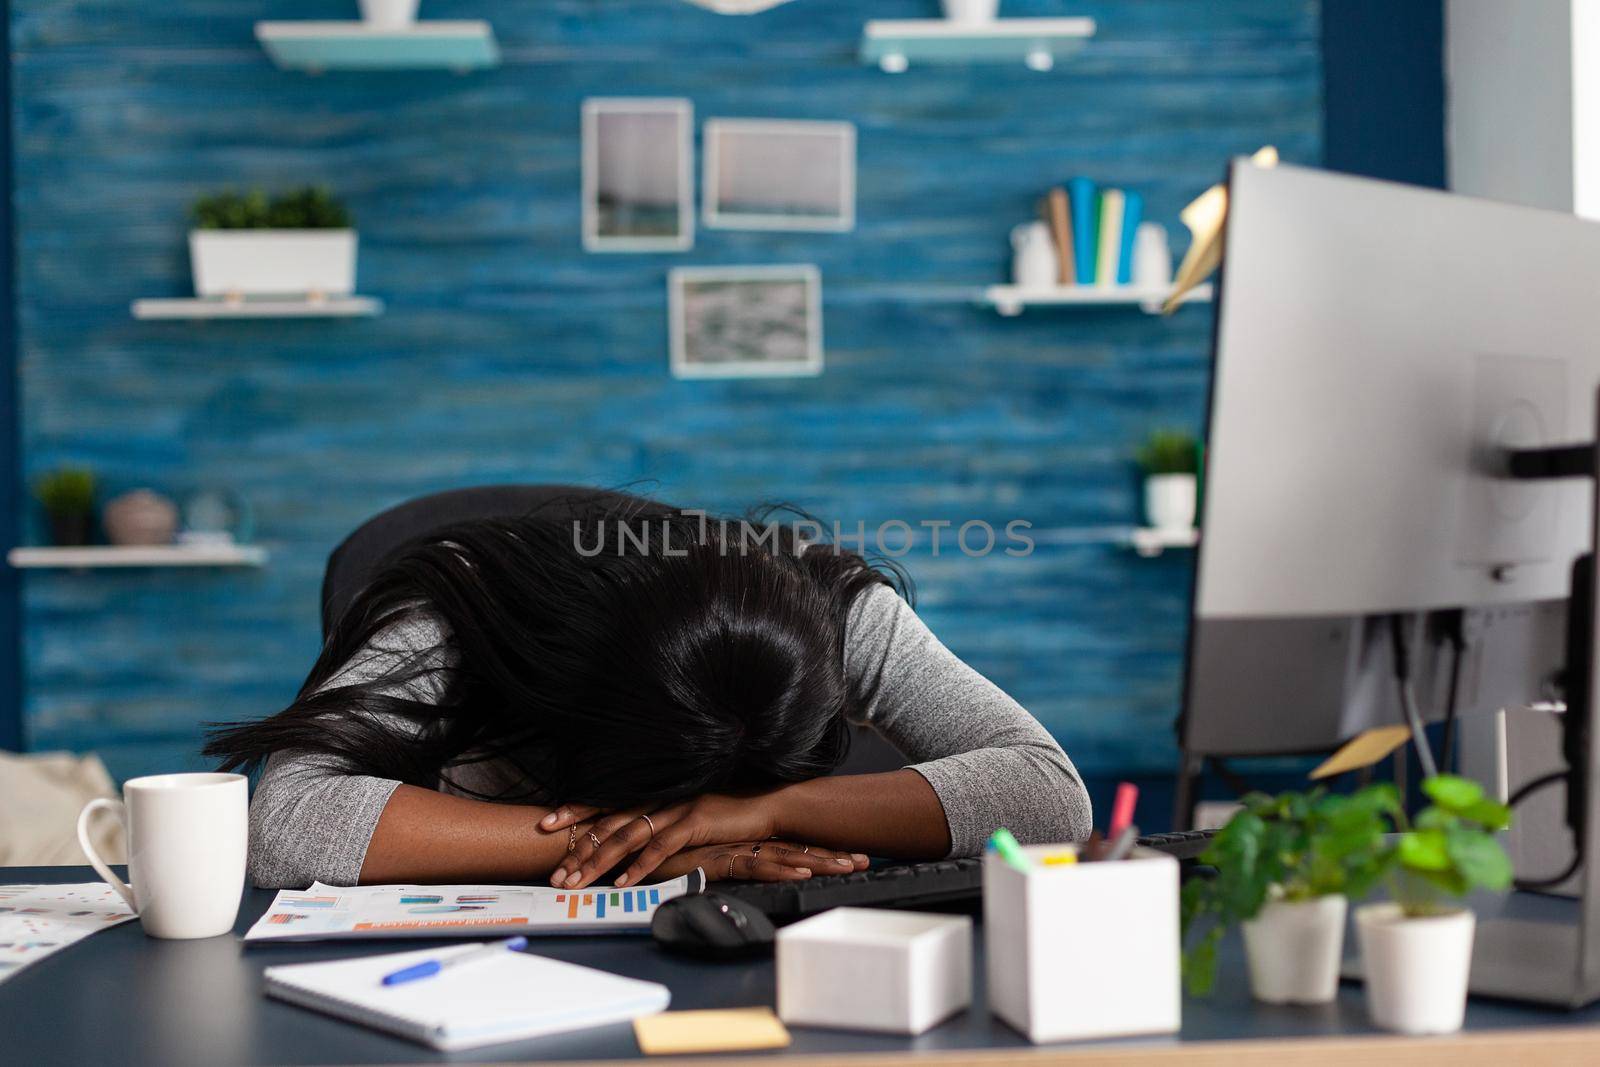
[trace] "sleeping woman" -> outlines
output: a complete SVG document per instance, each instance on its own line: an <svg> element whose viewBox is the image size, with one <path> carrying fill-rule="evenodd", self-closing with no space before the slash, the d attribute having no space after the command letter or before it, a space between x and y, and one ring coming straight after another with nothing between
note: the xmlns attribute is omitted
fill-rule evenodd
<svg viewBox="0 0 1600 1067"><path fill-rule="evenodd" d="M627 497L631 504L569 502L520 517L463 522L418 540L384 562L333 627L294 703L264 720L219 726L205 750L226 768L262 769L251 805L250 867L257 885L537 881L579 889L607 876L621 887L703 869L710 879L790 880L861 870L869 855L914 860L974 855L1001 824L1023 841L1078 841L1091 830L1088 796L1064 751L1029 713L941 645L880 571L834 547ZM892 772L829 777L846 755L852 724L873 728L909 759Z"/></svg>

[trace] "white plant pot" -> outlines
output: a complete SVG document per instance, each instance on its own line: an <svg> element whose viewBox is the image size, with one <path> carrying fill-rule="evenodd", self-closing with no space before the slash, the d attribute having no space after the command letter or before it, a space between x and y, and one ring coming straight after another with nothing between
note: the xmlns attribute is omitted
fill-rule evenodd
<svg viewBox="0 0 1600 1067"><path fill-rule="evenodd" d="M1269 901L1255 919L1242 923L1252 993L1257 1000L1274 1004L1319 1004L1333 1001L1337 991L1348 902L1343 896L1331 895L1298 902Z"/></svg>
<svg viewBox="0 0 1600 1067"><path fill-rule="evenodd" d="M346 295L354 292L358 238L354 230L256 230L196 230L190 232L190 249L196 295L200 297Z"/></svg>
<svg viewBox="0 0 1600 1067"><path fill-rule="evenodd" d="M1151 526L1161 530L1188 531L1194 527L1197 501L1197 477L1192 474L1164 474L1147 476L1144 485L1145 507L1147 520Z"/></svg>
<svg viewBox="0 0 1600 1067"><path fill-rule="evenodd" d="M1370 1022L1381 1028L1405 1034L1440 1034L1458 1031L1463 1023L1470 971L1476 917L1466 908L1443 915L1407 919L1395 903L1371 904L1357 909L1356 922L1366 986L1366 998Z"/></svg>
<svg viewBox="0 0 1600 1067"><path fill-rule="evenodd" d="M1000 0L942 0L942 7L947 20L969 24L990 22L996 19Z"/></svg>
<svg viewBox="0 0 1600 1067"><path fill-rule="evenodd" d="M415 23L420 0L359 0L359 6L363 22L370 26L379 29L403 29Z"/></svg>

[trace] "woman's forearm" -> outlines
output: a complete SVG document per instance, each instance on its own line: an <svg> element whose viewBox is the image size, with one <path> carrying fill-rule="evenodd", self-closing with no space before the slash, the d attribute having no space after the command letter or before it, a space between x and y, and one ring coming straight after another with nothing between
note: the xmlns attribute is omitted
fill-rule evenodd
<svg viewBox="0 0 1600 1067"><path fill-rule="evenodd" d="M843 850L906 860L940 859L948 855L951 845L948 821L941 802L928 780L910 768L884 773L820 778L783 787L767 795L773 805L778 836Z"/></svg>
<svg viewBox="0 0 1600 1067"><path fill-rule="evenodd" d="M496 882L526 882L545 879L567 853L568 831L546 832L538 824L549 808L478 801L403 784L394 790L372 835L360 873L361 883Z"/></svg>
<svg viewBox="0 0 1600 1067"><path fill-rule="evenodd" d="M566 857L568 830L545 831L538 824L549 808L476 801L403 784L394 790L372 835L359 876L362 884L448 881L521 882L545 879ZM929 782L914 770L906 769L882 774L833 777L798 783L764 794L777 836L827 848L912 860L943 858L951 847L944 808Z"/></svg>

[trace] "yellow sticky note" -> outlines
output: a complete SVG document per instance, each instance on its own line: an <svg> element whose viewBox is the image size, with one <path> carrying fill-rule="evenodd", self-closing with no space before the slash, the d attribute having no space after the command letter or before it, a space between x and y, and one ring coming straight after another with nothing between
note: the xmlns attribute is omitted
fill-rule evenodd
<svg viewBox="0 0 1600 1067"><path fill-rule="evenodd" d="M664 1012L634 1019L634 1029L641 1051L649 1055L755 1050L787 1047L791 1040L788 1031L770 1008Z"/></svg>
<svg viewBox="0 0 1600 1067"><path fill-rule="evenodd" d="M1310 773L1309 777L1314 780L1328 777L1369 766L1386 757L1409 741L1411 735L1407 726L1398 724L1368 729L1348 742Z"/></svg>
<svg viewBox="0 0 1600 1067"><path fill-rule="evenodd" d="M1183 295L1199 285L1220 266L1223 258L1223 234L1228 204L1228 193L1225 185L1220 183L1209 188L1180 212L1180 218L1191 231L1191 243L1175 277L1173 287L1162 307L1163 314L1170 314L1179 306ZM1279 161L1276 147L1266 145L1251 156L1251 163L1260 168L1274 168Z"/></svg>

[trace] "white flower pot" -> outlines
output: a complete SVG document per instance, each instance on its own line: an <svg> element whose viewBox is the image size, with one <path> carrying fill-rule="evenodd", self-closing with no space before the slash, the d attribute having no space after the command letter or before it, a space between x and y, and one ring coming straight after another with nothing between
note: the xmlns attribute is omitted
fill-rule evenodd
<svg viewBox="0 0 1600 1067"><path fill-rule="evenodd" d="M1194 527L1197 501L1197 477L1192 474L1147 475L1144 486L1146 518L1150 525L1158 529L1188 531Z"/></svg>
<svg viewBox="0 0 1600 1067"><path fill-rule="evenodd" d="M1269 901L1255 919L1242 923L1252 992L1256 999L1271 1004L1321 1004L1333 1000L1337 992L1348 903L1343 896L1330 895L1299 902Z"/></svg>
<svg viewBox="0 0 1600 1067"><path fill-rule="evenodd" d="M1397 904L1385 903L1357 908L1356 921L1366 987L1366 999L1370 1021L1380 1028L1407 1034L1438 1034L1458 1031L1463 1024L1476 919L1467 908L1438 916L1406 918Z"/></svg>
<svg viewBox="0 0 1600 1067"><path fill-rule="evenodd" d="M204 297L233 296L347 295L354 291L358 239L354 230L195 230L190 232L190 249L196 295Z"/></svg>
<svg viewBox="0 0 1600 1067"><path fill-rule="evenodd" d="M945 16L948 20L969 24L990 22L996 18L1000 0L941 0Z"/></svg>
<svg viewBox="0 0 1600 1067"><path fill-rule="evenodd" d="M420 0L359 0L359 6L363 22L372 27L380 29L403 29L415 22Z"/></svg>

